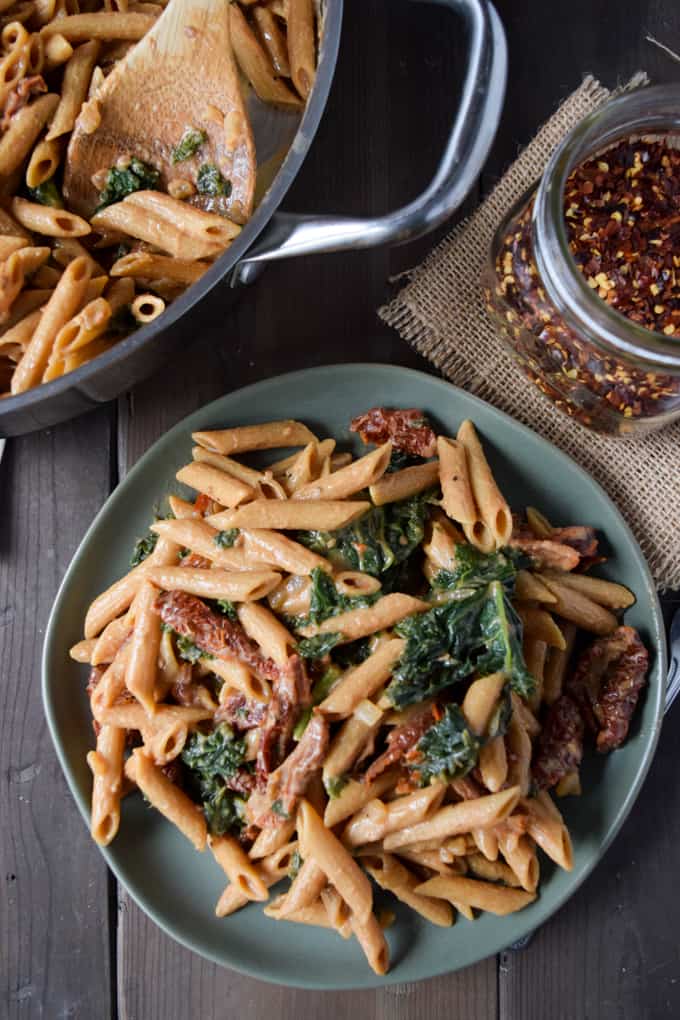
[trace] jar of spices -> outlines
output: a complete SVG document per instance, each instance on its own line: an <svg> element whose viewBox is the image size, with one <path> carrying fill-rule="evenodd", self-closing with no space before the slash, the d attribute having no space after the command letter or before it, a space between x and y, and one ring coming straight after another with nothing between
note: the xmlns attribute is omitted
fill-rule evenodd
<svg viewBox="0 0 680 1020"><path fill-rule="evenodd" d="M555 405L587 426L606 433L633 434L654 430L680 417L680 149L675 148L680 131L680 85L644 88L614 99L582 121L555 151L540 181L512 209L497 232L483 280L486 303L527 375Z"/></svg>

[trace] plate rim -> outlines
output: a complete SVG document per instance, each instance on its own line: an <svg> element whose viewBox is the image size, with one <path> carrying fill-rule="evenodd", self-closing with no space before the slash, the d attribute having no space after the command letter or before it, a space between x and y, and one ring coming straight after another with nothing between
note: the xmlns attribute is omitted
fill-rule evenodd
<svg viewBox="0 0 680 1020"><path fill-rule="evenodd" d="M55 596L46 627L41 656L41 698L51 740L70 792L89 831L89 806L79 789L57 726L50 688L49 659L58 643L55 632L59 607L77 573L81 557L102 516L112 502L123 497L124 489L144 471L146 463L154 458L158 446L172 436L185 433L192 418L205 415L235 396L252 396L272 385L285 384L294 387L301 379L342 371L413 377L453 397L460 395L482 408L501 423L507 423L564 462L597 490L616 518L634 554L643 576L653 624L651 631L661 680L654 694L652 729L635 776L605 837L576 880L541 912L541 900L535 906L541 916L523 935L514 937L513 941L537 930L553 917L578 890L605 856L637 800L655 755L662 726L666 676L668 668L665 628L657 591L645 557L633 533L617 506L600 483L566 453L535 431L484 400L439 376L408 367L378 362L349 362L312 366L268 377L227 392L183 417L156 439L135 463L102 504L74 552ZM304 981L281 979L256 966L224 961L223 957L195 944L181 934L128 886L117 866L115 850L97 846L109 868L134 902L163 932L187 949L222 967L271 984L309 990L346 991L384 987L405 982L397 967L385 975L377 976L367 971L368 983L341 984L310 978ZM470 963L426 969L408 983L444 976L473 965L508 948L504 939L490 939L489 952ZM636 593L638 601L643 593Z"/></svg>

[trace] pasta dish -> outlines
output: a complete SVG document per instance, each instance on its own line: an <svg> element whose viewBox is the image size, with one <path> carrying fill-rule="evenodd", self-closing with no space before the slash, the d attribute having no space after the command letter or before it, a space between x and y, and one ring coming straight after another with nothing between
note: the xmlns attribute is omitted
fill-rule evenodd
<svg viewBox="0 0 680 1020"><path fill-rule="evenodd" d="M169 0L149 2L78 0L2 3L0 38L0 396L14 395L58 378L108 350L137 327L156 319L170 302L200 278L232 242L252 214L254 195L254 145L247 115L239 116L237 126L211 102L195 123L182 125L162 167L144 160L138 152L118 152L110 165L99 166L87 185L96 200L88 205L74 188L68 191L69 141L79 135L94 140L106 108L104 98L109 78L129 51L153 27ZM316 42L313 0L243 0L229 5L229 30L233 52L242 77L262 101L289 110L301 110L315 80ZM238 199L231 180L245 160L251 184Z"/></svg>
<svg viewBox="0 0 680 1020"><path fill-rule="evenodd" d="M635 597L627 588L588 573L603 557L591 526L551 523L536 507L510 508L500 491L472 421L463 421L455 438L436 433L422 411L372 408L350 424L370 449L356 459L294 420L193 433L192 461L176 473L184 494L167 493L167 506L135 548L130 571L95 599L86 613L83 638L70 655L90 668L88 687L97 747L87 757L93 776L91 831L98 844L108 845L119 829L122 799L138 791L200 851L210 850L228 880L215 908L222 918L257 900L272 919L320 926L357 939L375 973L384 974L389 966L388 928L393 914L374 905L374 883L435 925L446 926L483 910L501 916L524 908L539 896L541 853L569 871L573 846L557 800L580 794L583 749L608 754L623 744L648 670L648 653L636 631L620 621ZM271 451L296 450L280 459Z"/></svg>

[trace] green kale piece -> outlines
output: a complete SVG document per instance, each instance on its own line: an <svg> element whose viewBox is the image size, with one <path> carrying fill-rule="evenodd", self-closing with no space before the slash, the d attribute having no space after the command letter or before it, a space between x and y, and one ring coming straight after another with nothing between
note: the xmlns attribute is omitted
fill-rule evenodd
<svg viewBox="0 0 680 1020"><path fill-rule="evenodd" d="M480 615L479 622L480 635L485 647L477 659L476 667L481 676L502 671L508 678L510 688L523 698L528 698L533 694L536 684L534 677L527 670L522 651L522 623L508 598L500 582L496 581L489 585L485 604Z"/></svg>
<svg viewBox="0 0 680 1020"><path fill-rule="evenodd" d="M489 741L498 736L503 736L507 731L512 714L512 706L510 686L506 683L503 689L497 705L487 727L486 740Z"/></svg>
<svg viewBox="0 0 680 1020"><path fill-rule="evenodd" d="M424 613L407 617L395 626L395 633L406 640L406 646L396 666L386 693L394 706L401 708L433 696L446 687L471 675L475 667L471 652L479 633L479 618L486 599L486 590L482 589L457 600L451 600Z"/></svg>
<svg viewBox="0 0 680 1020"><path fill-rule="evenodd" d="M520 550L505 548L492 553L483 553L470 544L462 544L456 545L456 556L454 570L441 570L435 577L432 583L434 588L452 591L469 588L475 588L493 581L501 581L510 592L514 587L514 583L518 569L528 564L529 560Z"/></svg>
<svg viewBox="0 0 680 1020"><path fill-rule="evenodd" d="M324 778L324 786L330 799L335 799L340 796L341 792L347 784L348 780L347 776L341 775L339 776Z"/></svg>
<svg viewBox="0 0 680 1020"><path fill-rule="evenodd" d="M298 654L305 659L309 659L322 658L330 652L333 647L341 641L342 635L338 633L323 633L312 637L300 640L297 645Z"/></svg>
<svg viewBox="0 0 680 1020"><path fill-rule="evenodd" d="M318 624L331 617L353 609L366 608L373 604L380 596L380 591L374 594L362 596L347 596L338 592L332 577L318 566L311 571L310 606L309 614L305 617L297 619L296 626L300 628L309 624Z"/></svg>
<svg viewBox="0 0 680 1020"><path fill-rule="evenodd" d="M244 765L246 753L245 743L236 737L231 727L223 722L207 735L197 731L191 733L182 751L181 758L188 771L188 780L192 790L202 804L209 830L216 835L222 835L228 832L240 829L244 821L244 799L229 790L226 784Z"/></svg>
<svg viewBox="0 0 680 1020"><path fill-rule="evenodd" d="M417 464L423 463L423 459L419 457L415 457L395 447L392 451L389 463L385 473L389 474Z"/></svg>
<svg viewBox="0 0 680 1020"><path fill-rule="evenodd" d="M54 208L63 209L64 205L63 199L53 177L34 188L29 188L28 191L31 200L40 204Z"/></svg>
<svg viewBox="0 0 680 1020"><path fill-rule="evenodd" d="M296 877L302 865L303 861L299 851L297 849L293 851L290 859L290 863L288 871L288 877L292 880Z"/></svg>
<svg viewBox="0 0 680 1020"><path fill-rule="evenodd" d="M172 151L171 157L173 165L182 162L192 157L201 147L207 141L207 135L205 131L194 128L188 127L184 132L179 142Z"/></svg>
<svg viewBox="0 0 680 1020"><path fill-rule="evenodd" d="M100 193L97 211L122 200L128 195L136 191L148 189L156 189L160 180L160 171L133 156L127 168L121 169L115 166L111 167L107 174L104 188Z"/></svg>
<svg viewBox="0 0 680 1020"><path fill-rule="evenodd" d="M290 816L283 806L282 800L278 799L272 803L271 808L272 812L282 819L288 820Z"/></svg>
<svg viewBox="0 0 680 1020"><path fill-rule="evenodd" d="M179 657L191 663L196 663L201 657L208 658L212 658L213 656L199 648L190 638L180 635L175 632L175 644Z"/></svg>
<svg viewBox="0 0 680 1020"><path fill-rule="evenodd" d="M303 735L312 716L312 708L307 706L301 713L295 725L293 732L293 738L295 741L299 741Z"/></svg>
<svg viewBox="0 0 680 1020"><path fill-rule="evenodd" d="M314 684L311 692L313 705L318 705L326 698L335 684L342 674L342 670L336 664L331 664Z"/></svg>
<svg viewBox="0 0 680 1020"><path fill-rule="evenodd" d="M222 196L226 198L230 196L232 189L231 181L225 179L215 164L203 164L198 171L196 185L197 191L201 194L212 196Z"/></svg>
<svg viewBox="0 0 680 1020"><path fill-rule="evenodd" d="M408 768L416 773L421 787L436 781L450 782L455 779L463 777L477 764L481 742L468 726L459 705L449 704L444 707L443 716L425 732L416 745L416 754L408 763Z"/></svg>
<svg viewBox="0 0 680 1020"><path fill-rule="evenodd" d="M231 548L234 544L240 533L239 528L232 528L217 532L213 539L216 545L221 548Z"/></svg>
<svg viewBox="0 0 680 1020"><path fill-rule="evenodd" d="M297 532L298 541L317 552L328 557L335 565L348 569L362 571L376 577L380 577L409 558L423 541L425 525L429 516L431 493L423 493L404 500L371 509L350 525L333 532Z"/></svg>
<svg viewBox="0 0 680 1020"><path fill-rule="evenodd" d="M358 665L366 660L371 653L371 637L367 637L339 646L333 653L334 663L343 670Z"/></svg>
<svg viewBox="0 0 680 1020"><path fill-rule="evenodd" d="M238 618L234 604L230 600L222 599L217 599L214 603L216 609L225 616L229 618L233 622L237 622Z"/></svg>
<svg viewBox="0 0 680 1020"><path fill-rule="evenodd" d="M136 541L130 563L130 567L135 567L145 560L154 550L159 536L156 532L149 530L146 535Z"/></svg>

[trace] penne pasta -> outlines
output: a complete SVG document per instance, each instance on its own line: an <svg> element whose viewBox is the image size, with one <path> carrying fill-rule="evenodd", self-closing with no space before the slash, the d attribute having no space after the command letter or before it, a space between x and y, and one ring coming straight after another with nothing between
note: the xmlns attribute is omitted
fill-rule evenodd
<svg viewBox="0 0 680 1020"><path fill-rule="evenodd" d="M311 857L304 860L285 897L278 906L279 917L283 919L304 909L316 901L327 882L327 876L318 863Z"/></svg>
<svg viewBox="0 0 680 1020"><path fill-rule="evenodd" d="M381 888L391 892L400 900L435 925L447 927L453 923L453 912L450 905L432 897L422 896L415 892L415 888L421 884L420 880L390 855L382 854L364 863L364 867Z"/></svg>
<svg viewBox="0 0 680 1020"><path fill-rule="evenodd" d="M301 628L300 632L305 638L325 633L337 633L341 635L341 643L356 640L392 626L408 615L424 612L430 608L428 604L416 598L398 593L394 593L381 598L372 606L339 614L317 625Z"/></svg>
<svg viewBox="0 0 680 1020"><path fill-rule="evenodd" d="M337 796L328 800L324 815L324 824L329 828L333 828L342 821L359 811L368 801L380 797L389 790L393 788L397 780L397 776L395 772L388 770L370 782L359 782L349 778Z"/></svg>
<svg viewBox="0 0 680 1020"><path fill-rule="evenodd" d="M215 859L227 876L230 882L250 900L263 901L268 899L267 886L262 877L236 838L224 836L209 836L208 844Z"/></svg>
<svg viewBox="0 0 680 1020"><path fill-rule="evenodd" d="M445 791L445 784L435 783L408 795L399 797L386 803L376 799L368 802L348 824L343 833L342 840L347 847L354 847L382 840L390 833L417 824L423 820L441 804Z"/></svg>
<svg viewBox="0 0 680 1020"><path fill-rule="evenodd" d="M59 138L71 132L81 108L87 97L93 70L99 54L100 44L96 39L91 39L73 51L64 71L60 100L45 137L48 142ZM57 38L64 40L64 36L53 37L48 41L54 43Z"/></svg>
<svg viewBox="0 0 680 1020"><path fill-rule="evenodd" d="M241 529L239 544L248 560L252 563L266 565L297 575L311 574L317 568L329 573L332 568L326 559L287 537L266 529Z"/></svg>
<svg viewBox="0 0 680 1020"><path fill-rule="evenodd" d="M109 41L114 39L136 41L142 38L154 23L155 18L147 14L112 12L99 12L76 14L59 18L47 23L42 29L42 35L47 40L53 35L57 34L71 43L95 40Z"/></svg>
<svg viewBox="0 0 680 1020"><path fill-rule="evenodd" d="M285 420L265 423L260 425L244 426L216 431L207 431L191 433L193 441L206 449L225 455L294 446L303 446L312 441L316 441L316 438L305 425L293 420ZM276 473L275 466L269 469Z"/></svg>
<svg viewBox="0 0 680 1020"><path fill-rule="evenodd" d="M280 575L271 571L262 570L242 571L238 572L219 569L206 570L180 566L172 567L150 566L146 572L146 578L157 587L167 590L180 590L194 595L237 602L256 600L265 596L279 583Z"/></svg>
<svg viewBox="0 0 680 1020"><path fill-rule="evenodd" d="M487 729L505 684L505 676L501 673L495 673L475 680L469 687L462 704L462 711L471 729L478 735L483 735Z"/></svg>
<svg viewBox="0 0 680 1020"><path fill-rule="evenodd" d="M561 628L565 645L564 649L551 648L545 659L543 674L543 699L548 705L552 704L560 697L567 668L573 651L577 630L574 624L565 621Z"/></svg>
<svg viewBox="0 0 680 1020"><path fill-rule="evenodd" d="M88 753L87 760L94 777L92 795L91 822L91 833L95 841L101 846L108 846L118 831L120 819L120 804L123 774L123 756L126 740L126 730L114 726L103 725L98 733L96 750Z"/></svg>
<svg viewBox="0 0 680 1020"><path fill-rule="evenodd" d="M259 645L264 655L270 658L279 666L284 667L295 648L295 640L288 630L269 609L257 602L245 602L238 607L237 616L247 635Z"/></svg>
<svg viewBox="0 0 680 1020"><path fill-rule="evenodd" d="M205 849L207 838L207 831L205 819L201 810L193 801L165 776L162 772L141 749L135 749L127 760L125 766L125 775L137 785L149 802L187 837L197 850L201 851Z"/></svg>
<svg viewBox="0 0 680 1020"><path fill-rule="evenodd" d="M439 435L437 442L437 450L439 458L439 478L442 491L442 507L449 518L469 527L474 535L482 544L487 545L487 540L484 536L485 525L480 519L474 499L469 474L466 448L463 443Z"/></svg>
<svg viewBox="0 0 680 1020"><path fill-rule="evenodd" d="M556 598L538 576L526 570L522 569L518 571L515 583L515 597L522 601L536 601L540 603L556 603Z"/></svg>
<svg viewBox="0 0 680 1020"><path fill-rule="evenodd" d="M369 881L355 861L337 838L324 825L321 819L308 802L303 799L298 810L298 833L303 859L312 859L325 874L328 880L337 890L351 909L353 917L360 923L366 923L371 916L372 906L372 893Z"/></svg>
<svg viewBox="0 0 680 1020"><path fill-rule="evenodd" d="M154 611L154 605L159 591L149 580L144 580L135 598L135 620L130 642L129 656L125 678L126 687L144 707L147 715L152 716L156 710L154 691L161 635L161 619Z"/></svg>
<svg viewBox="0 0 680 1020"><path fill-rule="evenodd" d="M410 467L383 476L368 488L374 506L379 506L409 498L422 492L434 486L440 476L440 465L437 461L433 461Z"/></svg>
<svg viewBox="0 0 680 1020"><path fill-rule="evenodd" d="M226 507L233 507L247 500L253 499L256 493L252 487L225 473L207 464L192 462L178 471L176 475L177 480L199 492L203 493Z"/></svg>
<svg viewBox="0 0 680 1020"><path fill-rule="evenodd" d="M371 968L376 974L381 975L386 974L389 964L389 949L383 932L374 915L370 913L365 919L358 916L354 910L350 915L350 924Z"/></svg>
<svg viewBox="0 0 680 1020"><path fill-rule="evenodd" d="M288 0L287 9L288 13L287 22L288 55L292 80L298 92L303 99L307 99L314 83L316 63L315 50L314 13L312 0Z"/></svg>
<svg viewBox="0 0 680 1020"><path fill-rule="evenodd" d="M497 486L473 424L469 420L463 422L459 429L457 438L465 446L472 492L482 520L490 532L496 547L508 545L512 531L512 518L508 505Z"/></svg>
<svg viewBox="0 0 680 1020"><path fill-rule="evenodd" d="M275 71L266 50L262 47L237 4L231 4L229 12L231 40L238 65L258 96L262 101L286 108L298 108L301 104L299 98L280 80Z"/></svg>
<svg viewBox="0 0 680 1020"><path fill-rule="evenodd" d="M522 805L528 815L527 832L536 843L552 860L567 871L573 870L573 850L569 833L558 809L546 791L540 791L536 796L523 801Z"/></svg>
<svg viewBox="0 0 680 1020"><path fill-rule="evenodd" d="M256 499L232 510L224 511L211 517L209 521L213 526L222 529L235 528L293 530L324 530L331 531L344 527L359 518L370 509L370 503L362 501L353 502L336 500L299 502L265 499Z"/></svg>
<svg viewBox="0 0 680 1020"><path fill-rule="evenodd" d="M383 643L362 663L344 674L328 696L318 705L318 711L333 719L343 719L351 715L361 701L372 696L388 679L405 646L404 640L394 639Z"/></svg>
<svg viewBox="0 0 680 1020"><path fill-rule="evenodd" d="M616 610L630 608L635 602L635 596L629 589L622 585L584 574L577 574L560 571L545 571L538 577L555 582L580 593L601 606Z"/></svg>
<svg viewBox="0 0 680 1020"><path fill-rule="evenodd" d="M482 781L487 790L493 793L498 792L506 782L508 774L508 763L504 738L499 735L481 747L479 755L479 767Z"/></svg>
<svg viewBox="0 0 680 1020"><path fill-rule="evenodd" d="M440 838L467 833L474 829L481 829L493 827L506 818L516 807L520 794L519 788L515 786L497 793L450 805L440 808L431 818L418 824L406 827L387 836L384 841L384 849L388 851L426 839Z"/></svg>
<svg viewBox="0 0 680 1020"><path fill-rule="evenodd" d="M587 631L602 636L612 633L618 625L617 618L608 609L604 608L580 591L549 578L544 578L546 585L557 599L552 609L560 617L573 623ZM561 645L556 645L564 651L564 638Z"/></svg>
<svg viewBox="0 0 680 1020"><path fill-rule="evenodd" d="M552 648L564 649L564 638L558 626L549 611L519 603L516 607L517 612L522 622L525 636L544 643ZM552 611L557 612L557 603L551 607Z"/></svg>
<svg viewBox="0 0 680 1020"><path fill-rule="evenodd" d="M295 493L295 500L335 500L347 498L372 485L383 476L389 463L392 449L391 443L386 443L370 453L341 469L301 487Z"/></svg>
<svg viewBox="0 0 680 1020"><path fill-rule="evenodd" d="M452 903L463 903L472 908L482 909L501 916L521 910L535 900L535 893L459 876L446 877L436 876L416 887L416 892L422 895L431 896L445 899Z"/></svg>

